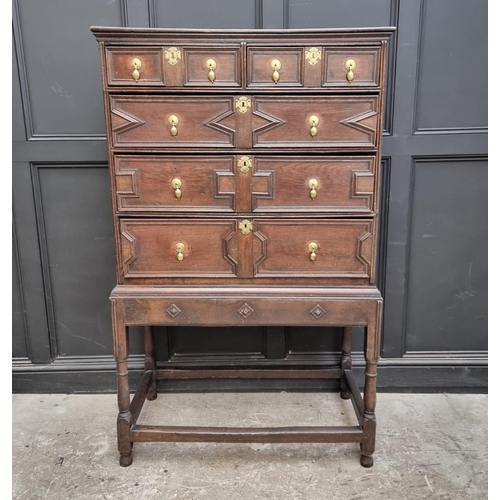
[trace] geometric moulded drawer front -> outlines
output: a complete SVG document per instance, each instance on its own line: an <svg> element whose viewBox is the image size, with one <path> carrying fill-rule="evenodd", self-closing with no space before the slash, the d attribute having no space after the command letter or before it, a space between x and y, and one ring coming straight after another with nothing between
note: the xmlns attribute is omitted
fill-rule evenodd
<svg viewBox="0 0 500 500"><path fill-rule="evenodd" d="M235 276L236 264L235 260L236 248L236 220L154 220L126 219L120 221L121 272L124 278L156 278L179 277L228 277Z"/></svg>
<svg viewBox="0 0 500 500"><path fill-rule="evenodd" d="M114 160L117 208L118 212L184 213L189 212L235 212L235 163L234 156L144 156L116 155Z"/></svg>
<svg viewBox="0 0 500 500"><path fill-rule="evenodd" d="M157 47L145 48L126 48L116 47L106 49L105 53L108 79L107 84L110 86L130 86L134 88L148 86L156 87L165 85L163 76L162 63L162 49Z"/></svg>
<svg viewBox="0 0 500 500"><path fill-rule="evenodd" d="M328 47L323 50L323 54L325 67L322 77L322 87L345 87L376 87L380 85L380 74L379 70L380 62L380 53L379 49L356 49L350 48Z"/></svg>
<svg viewBox="0 0 500 500"><path fill-rule="evenodd" d="M339 214L370 215L374 213L376 157L334 157L322 155L320 157L304 156L254 156L255 167L252 178L252 211L256 213L281 213L300 212L315 215L320 213Z"/></svg>
<svg viewBox="0 0 500 500"><path fill-rule="evenodd" d="M115 148L189 148L193 147L206 148L234 148L235 130L234 124L226 124L225 120L234 120L233 103L233 98L229 96L200 98L185 96L181 97L147 96L110 96L112 143Z"/></svg>
<svg viewBox="0 0 500 500"><path fill-rule="evenodd" d="M379 96L330 96L326 97L300 96L275 97L271 96L256 96L253 100L253 145L257 148L326 148L332 148L360 150L375 150L378 143L377 131L380 117L378 112Z"/></svg>
<svg viewBox="0 0 500 500"><path fill-rule="evenodd" d="M305 278L355 280L371 281L374 273L375 240L372 220L317 220L295 219L283 220L254 218L249 220L233 219L181 219L177 220L127 219L120 221L121 270L123 278L189 278L200 279L209 277L253 279L256 283L262 278L300 279ZM244 220L247 227L242 230Z"/></svg>
<svg viewBox="0 0 500 500"><path fill-rule="evenodd" d="M380 84L380 51L378 47L367 48L306 46L278 47L253 46L249 45L247 49L247 89L262 89L276 91L298 88L307 88L326 91L328 87L340 88L344 91L356 90L362 87L378 88Z"/></svg>
<svg viewBox="0 0 500 500"><path fill-rule="evenodd" d="M207 88L211 89L221 87L241 87L241 51L239 47L228 47L222 48L218 46L213 47L207 46L202 48L186 47L182 48L182 59L179 64L173 65L167 64L167 81L170 85L177 84L180 86ZM182 74L183 82L178 80L180 72Z"/></svg>
<svg viewBox="0 0 500 500"><path fill-rule="evenodd" d="M214 149L240 148L273 149L303 148L309 151L313 149L332 149L342 151L375 151L379 142L378 131L380 116L378 110L380 97L376 95L368 96L351 95L347 96L239 96L110 96L111 126L111 139L114 148L138 149L182 149L189 153L193 148Z"/></svg>
<svg viewBox="0 0 500 500"><path fill-rule="evenodd" d="M114 157L113 173L116 205L117 212L136 214L142 212L150 214L189 213L221 213L250 212L266 214L276 213L287 214L291 213L354 215L373 215L376 198L375 186L376 158L368 156L353 156L346 157L322 155L318 157L305 156L233 155L118 155Z"/></svg>
<svg viewBox="0 0 500 500"><path fill-rule="evenodd" d="M375 242L372 220L274 220L254 220L254 254L255 276L260 277L359 278L373 279L374 270Z"/></svg>

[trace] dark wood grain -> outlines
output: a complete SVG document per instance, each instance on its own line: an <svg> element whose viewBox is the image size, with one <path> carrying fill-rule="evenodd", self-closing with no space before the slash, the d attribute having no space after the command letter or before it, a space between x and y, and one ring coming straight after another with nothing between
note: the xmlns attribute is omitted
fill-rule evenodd
<svg viewBox="0 0 500 500"><path fill-rule="evenodd" d="M164 214L168 213L213 212L221 212L230 213L235 211L236 182L236 162L233 156L156 156L114 155L114 178L117 205L116 210L122 213L144 212ZM180 198L176 196L172 183L175 178L181 180Z"/></svg>
<svg viewBox="0 0 500 500"><path fill-rule="evenodd" d="M252 145L256 148L305 148L309 149L324 148L333 148L339 150L375 151L378 144L378 131L380 124L380 116L378 112L378 96L365 96L293 97L256 96L253 100L253 121L252 125L253 137ZM308 120L313 115L318 117L317 135L312 137Z"/></svg>
<svg viewBox="0 0 500 500"><path fill-rule="evenodd" d="M252 179L252 210L256 213L276 213L305 212L312 215L320 213L362 215L372 215L374 208L376 159L372 157L330 157L321 155L321 157L303 156L286 157L270 156L255 156L255 167ZM316 197L312 198L308 182L312 179L317 179L318 185Z"/></svg>
<svg viewBox="0 0 500 500"><path fill-rule="evenodd" d="M132 442L182 441L193 442L360 442L362 466L373 466L376 428L375 411L377 364L380 351L382 297L375 284L380 150L387 41L394 28L338 30L235 31L177 30L93 27L93 32L100 44L115 233L118 284L112 292L113 335L118 381L118 445L122 467L132 464ZM311 378L341 378L341 397L351 399L360 426L348 427L221 428L135 425L145 400L156 398L156 379L247 378L285 378L296 380ZM156 368L152 325L201 327L218 326L273 327L302 326L343 327L341 366L318 370L309 367L282 369L217 369L193 365L191 369ZM131 402L128 388L129 326L144 326L145 373ZM364 395L354 384L351 355L353 326L365 327L364 357L366 362ZM350 82L347 78L346 60L357 62ZM307 53L314 47L322 54L312 65ZM132 58L141 59L139 74L132 75ZM272 59L279 59L279 78L273 78ZM165 57L168 48L178 55L176 62ZM312 134L310 119L313 114L319 120ZM208 58L215 61L214 73L209 75ZM243 96L247 99L245 108L239 107ZM174 178L180 183L177 189L171 185ZM175 129L169 119L176 116Z"/></svg>
<svg viewBox="0 0 500 500"><path fill-rule="evenodd" d="M111 47L106 49L105 53L107 69L107 82L109 86L133 86L138 88L146 86L164 86L165 82L163 74L163 52L160 47L142 48L131 49L124 47ZM141 62L141 66L138 70L140 75L137 81L133 78L134 65L133 60L137 57Z"/></svg>
<svg viewBox="0 0 500 500"><path fill-rule="evenodd" d="M294 427L272 428L253 428L245 427L241 428L219 427L189 427L179 426L175 427L159 426L134 425L131 430L131 434L134 441L139 442L212 442L239 443L324 443L363 442L363 429L357 426L327 427Z"/></svg>
<svg viewBox="0 0 500 500"><path fill-rule="evenodd" d="M235 219L217 220L186 220L182 221L157 219L153 220L126 219L120 221L122 240L122 255L123 275L125 279L129 277L154 278L209 276L213 278L238 275L237 265L239 256L237 248ZM179 242L184 248L181 253L175 249Z"/></svg>

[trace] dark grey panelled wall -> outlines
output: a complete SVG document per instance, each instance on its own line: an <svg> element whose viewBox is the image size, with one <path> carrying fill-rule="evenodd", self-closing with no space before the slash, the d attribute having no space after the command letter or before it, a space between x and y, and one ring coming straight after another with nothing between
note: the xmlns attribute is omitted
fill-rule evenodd
<svg viewBox="0 0 500 500"><path fill-rule="evenodd" d="M15 0L13 26L13 375L14 392L80 392L115 390L108 296L114 284L113 240L98 48L89 30L90 25L213 28L304 28L396 25L398 29L390 44L383 151L382 230L378 281L386 300L380 382L382 390L485 390L487 381L487 77L487 0L222 0L114 0L106 2L99 0ZM239 364L244 366L300 364L323 365L338 360L339 339L332 330L304 328L191 329L155 329L160 359L177 364ZM239 382L210 381L163 387L167 390L283 388L295 387L285 381ZM140 331L132 331L132 369L138 369L142 361ZM319 390L330 387L309 381L294 386ZM354 364L361 370L361 355Z"/></svg>

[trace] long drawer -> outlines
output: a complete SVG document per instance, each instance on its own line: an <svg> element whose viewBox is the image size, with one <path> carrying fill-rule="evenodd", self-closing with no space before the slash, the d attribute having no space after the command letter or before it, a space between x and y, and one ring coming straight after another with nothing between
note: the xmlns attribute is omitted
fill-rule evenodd
<svg viewBox="0 0 500 500"><path fill-rule="evenodd" d="M160 215L171 213L272 213L291 214L296 213L350 215L372 215L375 209L376 195L374 191L376 171L376 157L368 156L281 156L255 155L114 155L114 179L118 212L131 214L140 212Z"/></svg>
<svg viewBox="0 0 500 500"><path fill-rule="evenodd" d="M378 133L380 117L379 108L380 99L379 95L363 96L298 96L294 97L266 96L114 96L110 97L111 123L111 142L114 149L182 150L190 152L194 149L210 150L255 148L269 150L304 149L308 151L326 149L341 151L375 151L379 141Z"/></svg>
<svg viewBox="0 0 500 500"><path fill-rule="evenodd" d="M322 220L292 219L288 220L227 218L223 220L211 219L179 219L175 220L153 219L123 219L119 221L121 269L123 278L155 278L157 283L159 278L204 278L208 277L256 279L267 278L295 279L302 278L321 280L334 278L347 280L352 279L371 281L373 277L375 250L374 225L373 220Z"/></svg>

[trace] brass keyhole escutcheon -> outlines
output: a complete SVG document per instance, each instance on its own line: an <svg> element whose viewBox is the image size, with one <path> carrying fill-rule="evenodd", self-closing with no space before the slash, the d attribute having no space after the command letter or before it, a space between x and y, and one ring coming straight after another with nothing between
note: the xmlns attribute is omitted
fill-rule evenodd
<svg viewBox="0 0 500 500"><path fill-rule="evenodd" d="M240 171L245 174L249 172L249 171L252 166L252 160L247 156L241 156L243 157L239 158L237 164Z"/></svg>
<svg viewBox="0 0 500 500"><path fill-rule="evenodd" d="M214 59L208 59L206 62L206 67L209 71L208 74L208 78L211 83L215 83L214 82L216 78L215 71L217 65Z"/></svg>
<svg viewBox="0 0 500 500"><path fill-rule="evenodd" d="M176 253L177 253L176 257L179 262L181 262L184 260L184 256L185 246L183 243L179 242L180 243L176 243L174 248Z"/></svg>
<svg viewBox="0 0 500 500"><path fill-rule="evenodd" d="M316 261L317 257L318 245L316 242L312 241L313 242L308 243L307 248L310 254L310 259L312 262Z"/></svg>
<svg viewBox="0 0 500 500"><path fill-rule="evenodd" d="M140 76L139 68L140 69L142 65L142 64L140 59L136 58L132 59L132 65L133 69L132 76L136 82L139 80Z"/></svg>
<svg viewBox="0 0 500 500"><path fill-rule="evenodd" d="M313 46L310 50L306 51L306 52L305 56L311 66L315 66L319 61L321 58L321 50Z"/></svg>
<svg viewBox="0 0 500 500"><path fill-rule="evenodd" d="M273 81L277 84L280 78L279 70L280 70L282 66L280 61L276 59L275 59L271 61L271 69L273 69L272 77Z"/></svg>
<svg viewBox="0 0 500 500"><path fill-rule="evenodd" d="M238 227L243 235L246 235L250 233L253 229L253 225L251 221L247 220L244 220L240 222Z"/></svg>
<svg viewBox="0 0 500 500"><path fill-rule="evenodd" d="M316 179L310 179L307 184L310 190L310 198L314 200L317 196L317 189L319 185L319 181Z"/></svg>
<svg viewBox="0 0 500 500"><path fill-rule="evenodd" d="M182 188L182 181L178 178L174 178L171 182L171 187L174 189L174 193L177 199L181 199L182 195L181 186Z"/></svg>
<svg viewBox="0 0 500 500"><path fill-rule="evenodd" d="M316 136L318 132L317 127L319 124L319 118L315 115L313 115L309 117L308 122L311 128L310 129L310 134L313 138L314 137Z"/></svg>
<svg viewBox="0 0 500 500"><path fill-rule="evenodd" d="M170 129L170 133L172 137L176 137L178 133L177 124L178 126L179 121L178 117L175 115L170 115L167 119L167 120L171 127Z"/></svg>
<svg viewBox="0 0 500 500"><path fill-rule="evenodd" d="M356 63L354 59L350 59L346 61L345 65L345 69L348 70L346 76L347 81L350 83L354 80L354 71L356 67Z"/></svg>
<svg viewBox="0 0 500 500"><path fill-rule="evenodd" d="M251 105L251 99L245 96L243 96L235 100L235 105L237 109L241 114L244 114L250 109Z"/></svg>
<svg viewBox="0 0 500 500"><path fill-rule="evenodd" d="M169 47L165 52L165 58L169 64L173 66L176 65L181 58L181 51L176 47Z"/></svg>

